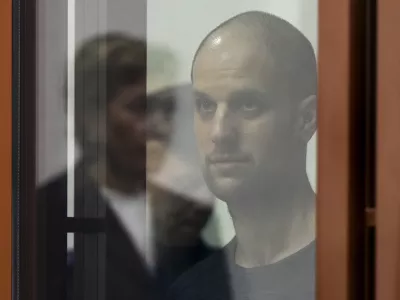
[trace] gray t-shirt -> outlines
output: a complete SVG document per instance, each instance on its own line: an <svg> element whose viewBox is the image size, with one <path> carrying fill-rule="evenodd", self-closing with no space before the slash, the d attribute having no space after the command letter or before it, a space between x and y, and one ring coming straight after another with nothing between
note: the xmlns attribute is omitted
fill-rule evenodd
<svg viewBox="0 0 400 300"><path fill-rule="evenodd" d="M234 240L224 248L198 264L181 276L170 289L169 299L180 300L272 300L315 300L315 241L311 244L294 254L276 263L267 266L252 268L243 268L235 264L234 259L235 240Z"/></svg>

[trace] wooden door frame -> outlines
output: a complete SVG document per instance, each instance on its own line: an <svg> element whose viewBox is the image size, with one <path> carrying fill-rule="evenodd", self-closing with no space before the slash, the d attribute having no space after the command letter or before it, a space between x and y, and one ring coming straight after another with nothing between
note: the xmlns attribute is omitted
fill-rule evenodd
<svg viewBox="0 0 400 300"><path fill-rule="evenodd" d="M2 43L0 49L0 81L1 85L0 92L0 120L1 124L0 129L1 142L0 153L0 163L1 167L0 172L0 192L0 254L0 299L11 299L12 281L12 242L11 238L12 226L11 215L12 197L11 178L12 174L11 169L12 161L11 157L12 153L11 112L12 108L12 22L12 0L4 0L0 2L0 35Z"/></svg>
<svg viewBox="0 0 400 300"><path fill-rule="evenodd" d="M319 46L318 137L318 170L317 207L317 270L316 275L318 300L358 300L366 297L365 266L366 219L365 215L366 199L371 178L367 178L364 171L371 163L364 149L368 142L367 117L368 108L367 79L365 75L367 71L367 32L366 28L367 12L366 1L352 0L319 0Z"/></svg>
<svg viewBox="0 0 400 300"><path fill-rule="evenodd" d="M400 177L400 138L398 134L400 126L400 86L398 79L400 72L400 43L397 37L399 32L400 14L400 2L396 0L378 0L378 79L377 92L378 96L377 107L377 213L376 225L377 229L376 270L376 300L395 300L400 299L400 197L399 193Z"/></svg>

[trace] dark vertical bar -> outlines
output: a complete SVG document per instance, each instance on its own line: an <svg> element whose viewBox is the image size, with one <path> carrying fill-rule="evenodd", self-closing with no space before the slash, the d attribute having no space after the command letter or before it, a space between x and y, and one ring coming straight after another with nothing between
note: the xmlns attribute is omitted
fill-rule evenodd
<svg viewBox="0 0 400 300"><path fill-rule="evenodd" d="M14 167L15 177L16 207L17 221L16 228L17 234L16 265L17 269L16 288L15 295L18 300L37 300L36 267L36 208L35 193L36 131L36 56L36 1L19 0L15 2L14 24L18 33L14 35L14 79L17 85L14 91L16 105L13 112L15 119L13 130L13 135L15 148Z"/></svg>
<svg viewBox="0 0 400 300"><path fill-rule="evenodd" d="M366 185L366 207L372 208L375 207L375 195L376 149L376 34L376 14L377 16L376 0L366 0L365 34L366 44L365 51L366 49L365 63L366 67L365 74L365 86L366 108L366 147L365 149L366 153L367 167L365 171L366 183L371 183Z"/></svg>
<svg viewBox="0 0 400 300"><path fill-rule="evenodd" d="M368 0L366 3L365 31L366 41L366 57L365 63L366 67L365 78L366 116L366 143L365 147L366 155L365 182L365 206L367 210L374 211L376 200L376 68L376 44L377 36L376 27L377 9L376 0ZM375 299L375 226L369 226L372 224L366 224L365 233L365 272L364 276L365 284L365 300L371 300Z"/></svg>
<svg viewBox="0 0 400 300"><path fill-rule="evenodd" d="M13 202L12 204L13 222L12 234L13 238L13 269L12 292L13 300L20 300L19 290L20 291L20 238L20 186L19 181L20 163L19 158L20 136L19 124L20 120L20 57L19 53L20 45L20 9L21 5L20 1L13 1L12 6L12 51L14 54L12 57L12 121L12 193Z"/></svg>
<svg viewBox="0 0 400 300"><path fill-rule="evenodd" d="M367 113L368 109L366 82L366 75L368 71L367 56L367 38L366 25L368 21L367 16L367 1L353 0L352 5L353 29L352 27L351 42L353 45L352 57L351 88L351 99L350 103L351 117L351 132L350 137L352 145L350 162L351 186L350 216L351 220L350 233L350 259L349 263L351 268L350 295L350 299L365 299L366 295L365 291L366 253L365 249L366 237L365 231L366 217L365 210L366 206L367 188L368 182L365 175L365 170L369 168L368 153L366 149L367 142L369 138Z"/></svg>

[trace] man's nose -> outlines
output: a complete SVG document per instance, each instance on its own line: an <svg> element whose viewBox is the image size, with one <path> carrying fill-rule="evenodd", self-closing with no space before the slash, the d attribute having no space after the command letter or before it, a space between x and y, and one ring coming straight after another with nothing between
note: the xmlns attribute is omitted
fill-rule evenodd
<svg viewBox="0 0 400 300"><path fill-rule="evenodd" d="M236 140L237 132L235 127L235 123L234 116L230 114L228 110L222 108L217 110L214 118L213 125L211 135L212 141L217 144L220 143L224 144L225 143L229 143Z"/></svg>
<svg viewBox="0 0 400 300"><path fill-rule="evenodd" d="M150 111L152 112L148 112L147 115L146 121L148 128L152 129L153 128L158 128L163 127L170 122L170 121L166 113L162 111Z"/></svg>

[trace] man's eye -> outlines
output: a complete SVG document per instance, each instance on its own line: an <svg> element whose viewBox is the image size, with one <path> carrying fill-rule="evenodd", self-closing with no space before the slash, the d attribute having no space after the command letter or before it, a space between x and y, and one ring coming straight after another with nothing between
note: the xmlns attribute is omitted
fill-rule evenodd
<svg viewBox="0 0 400 300"><path fill-rule="evenodd" d="M241 106L241 109L246 112L251 112L260 109L260 108L259 104L255 101L251 101L251 100L249 101L244 101Z"/></svg>
<svg viewBox="0 0 400 300"><path fill-rule="evenodd" d="M253 99L249 98L251 99L240 99L242 100L236 102L234 106L236 111L244 116L244 117L249 118L254 118L260 115L264 110L264 106L262 102L257 99Z"/></svg>
<svg viewBox="0 0 400 300"><path fill-rule="evenodd" d="M216 109L216 105L213 101L206 99L197 99L196 104L197 102L197 108L200 113L205 113L207 114L214 113Z"/></svg>

